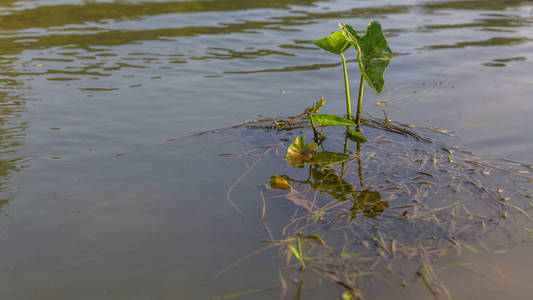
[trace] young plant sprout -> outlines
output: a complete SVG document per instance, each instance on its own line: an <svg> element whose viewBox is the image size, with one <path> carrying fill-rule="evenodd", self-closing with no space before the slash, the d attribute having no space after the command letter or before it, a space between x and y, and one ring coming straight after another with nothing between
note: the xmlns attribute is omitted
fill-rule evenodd
<svg viewBox="0 0 533 300"><path fill-rule="evenodd" d="M302 115L307 116L313 130L315 142L306 145L303 136L298 136L288 149L286 157L291 165L303 166L303 163L312 163L317 148L325 138L322 134L317 132L316 125L321 125L323 130L325 126L346 126L345 154L347 153L348 139L358 143L365 142L366 138L361 134L360 129L362 102L364 86L365 81L378 95L382 92L384 84L383 75L392 58L392 52L384 36L379 22L375 21L368 24L365 34L361 36L350 26L342 23L338 24L341 29L324 38L312 42L322 49L341 57L343 69L347 118L329 114L318 114L318 109L325 104L323 98L316 104L306 109ZM357 52L358 67L361 74L355 123L352 121L349 85L345 58L343 53L353 45ZM350 126L355 126L357 131L350 130ZM283 126L276 123L279 128Z"/></svg>
<svg viewBox="0 0 533 300"><path fill-rule="evenodd" d="M379 22L375 21L368 24L366 32L362 37L350 26L345 24L339 24L346 38L357 50L357 59L358 65L361 75L359 90L358 103L355 123L360 127L360 118L364 85L364 80L378 95L383 91L384 81L383 75L392 58L392 52L383 34L381 26Z"/></svg>
<svg viewBox="0 0 533 300"><path fill-rule="evenodd" d="M344 77L345 90L346 104L347 114L348 118L351 118L351 110L350 95L346 63L343 53L351 47L352 43L347 39L343 30L335 32L329 36L318 40L312 41L315 45L325 50L334 54L340 55L342 62Z"/></svg>
<svg viewBox="0 0 533 300"><path fill-rule="evenodd" d="M367 31L362 37L350 26L342 23L338 24L341 30L335 32L329 36L318 40L313 41L314 44L327 51L341 56L343 68L345 88L347 116L351 119L351 109L349 85L346 67L346 62L343 53L353 45L357 52L357 60L361 76L359 90L357 112L355 122L359 128L360 124L360 118L364 85L364 81L379 94L383 90L384 82L383 74L389 63L392 56L392 52L382 32L381 25L376 20L367 26Z"/></svg>

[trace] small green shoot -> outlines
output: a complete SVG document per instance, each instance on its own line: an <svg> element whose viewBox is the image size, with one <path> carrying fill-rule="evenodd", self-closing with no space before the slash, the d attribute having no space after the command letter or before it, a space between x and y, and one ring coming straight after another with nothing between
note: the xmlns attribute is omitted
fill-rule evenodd
<svg viewBox="0 0 533 300"><path fill-rule="evenodd" d="M310 117L309 116L309 114L313 113L317 113L319 112L319 108L325 104L325 100L323 96L316 104L314 102L311 107L307 107L304 111L304 112L298 115L297 115L286 121L279 121L273 120L273 122L279 130L285 128L290 125L296 120L301 117L306 116Z"/></svg>
<svg viewBox="0 0 533 300"><path fill-rule="evenodd" d="M316 127L314 121L312 117L312 114L317 113L319 112L319 108L323 106L325 104L325 100L323 96L322 99L312 106L306 109L304 112L307 116L308 117L313 130L315 142L319 142L323 137L321 134L319 135L316 129Z"/></svg>
<svg viewBox="0 0 533 300"><path fill-rule="evenodd" d="M314 105L306 110L309 110L305 112L309 113L318 113L320 107L324 106L325 102L325 100L323 96L316 104L312 104Z"/></svg>
<svg viewBox="0 0 533 300"><path fill-rule="evenodd" d="M299 234L296 238L296 240L297 248L295 248L291 245L289 245L290 250L291 250L294 255L300 262L302 267L302 271L305 271L306 266L304 260L303 250L302 249L301 234Z"/></svg>

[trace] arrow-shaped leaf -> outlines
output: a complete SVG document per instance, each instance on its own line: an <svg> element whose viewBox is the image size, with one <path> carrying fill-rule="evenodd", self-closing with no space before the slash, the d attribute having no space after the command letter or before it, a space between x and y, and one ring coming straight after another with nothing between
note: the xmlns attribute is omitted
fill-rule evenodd
<svg viewBox="0 0 533 300"><path fill-rule="evenodd" d="M381 26L379 22L375 21L368 24L366 34L361 37L350 25L340 24L346 38L354 45L358 52L358 59L359 69L368 85L379 94L383 90L384 82L383 75L392 57L392 52L383 34Z"/></svg>
<svg viewBox="0 0 533 300"><path fill-rule="evenodd" d="M311 114L312 119L315 124L319 124L325 126L356 126L356 124L352 121L340 116L328 114Z"/></svg>
<svg viewBox="0 0 533 300"><path fill-rule="evenodd" d="M330 34L332 35L318 40L313 41L314 44L322 49L335 54L340 55L345 51L350 48L352 44L347 39L344 34L342 30Z"/></svg>
<svg viewBox="0 0 533 300"><path fill-rule="evenodd" d="M290 145L287 150L286 158L289 164L293 165L297 167L303 167L304 163L312 160L316 150L319 146L313 142L306 145L305 140L303 136L298 136Z"/></svg>

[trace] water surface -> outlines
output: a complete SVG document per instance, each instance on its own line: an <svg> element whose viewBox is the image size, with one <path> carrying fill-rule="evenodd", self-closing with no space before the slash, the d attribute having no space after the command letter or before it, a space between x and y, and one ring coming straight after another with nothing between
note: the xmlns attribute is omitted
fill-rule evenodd
<svg viewBox="0 0 533 300"><path fill-rule="evenodd" d="M528 125L532 111L533 7L530 1L342 1L287 0L283 1L228 0L198 1L0 1L0 156L0 193L2 253L0 294L6 299L34 299L109 298L205 298L254 286L249 280L263 281L273 275L254 271L269 264L267 260L243 267L257 275L251 280L246 272L216 282L210 289L210 277L245 252L254 250L261 229L250 229L223 200L226 189L243 170L229 168L211 152L192 160L187 156L198 153L203 147L171 147L172 154L152 161L158 154L151 145L194 133L266 117L283 117L297 113L323 95L327 100L326 112L344 112L344 94L339 60L314 47L312 40L335 31L340 20L362 30L370 20L380 20L395 56L385 75L385 90L379 97L367 90L364 111L380 117L384 108L390 118L407 123L444 128L457 134L450 142L484 156L532 162L533 132ZM120 154L140 153L135 160L113 160ZM349 74L355 89L358 73L352 63ZM508 265L519 265L511 256L501 259ZM527 295L527 284L518 284L520 295ZM376 106L375 101L388 101L387 107ZM531 268L522 268L524 274L531 274ZM236 254L234 245L239 245L242 251ZM522 258L527 251L517 250ZM355 53L347 54L352 62Z"/></svg>

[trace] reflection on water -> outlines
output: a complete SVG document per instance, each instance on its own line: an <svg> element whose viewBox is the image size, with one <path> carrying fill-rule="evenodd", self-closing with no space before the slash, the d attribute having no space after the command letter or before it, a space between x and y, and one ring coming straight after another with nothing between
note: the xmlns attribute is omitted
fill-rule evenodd
<svg viewBox="0 0 533 300"><path fill-rule="evenodd" d="M292 6L311 6L318 0L271 0L267 1L253 0L219 0L215 1L172 1L150 2L123 2L119 1L107 2L92 2L87 1L77 4L63 4L38 6L34 8L15 11L5 16L0 16L1 25L0 29L17 30L31 28L46 28L79 24L84 24L88 22L104 23L108 20L122 21L127 20L134 20L145 17L164 14L189 13L222 12L257 9L288 9Z"/></svg>
<svg viewBox="0 0 533 300"><path fill-rule="evenodd" d="M246 157L236 153L231 161L245 160L245 170L228 193L228 200L241 215L253 219L257 208L250 204L253 200L249 190L257 189L259 210L258 227L264 226L269 244L278 248L276 252L280 266L278 273L280 278L300 278L298 285L290 285L288 294L303 295L301 299L324 299L341 294L345 290L357 292L369 298L386 299L393 297L404 299L425 299L431 296L429 291L424 297L422 280L429 285L428 289L431 293L450 294L461 298L466 294L455 285L446 287L447 280L441 281L437 274L453 266L462 266L461 261L467 260L472 274L481 274L481 278L501 276L501 272L485 269L488 255L503 246L513 252L512 245L519 243L531 243L530 239L522 240L520 228L530 226L528 198L524 193L531 187L529 165L507 165L494 161L482 161L470 153L429 142L414 141L394 133L363 127L369 142L350 147L342 129L330 129L320 151L305 161L307 168L300 168L289 160L285 161L285 153L296 132L265 133L274 139L260 140L262 128L249 129L253 140L261 146L246 152ZM417 296L403 292L393 292L410 273L419 277L420 281L413 279ZM301 286L320 291L327 290L328 285L314 278L314 274L341 286L337 292L329 291L329 297L307 292ZM270 156L276 157L278 162L276 173L282 175L271 176L269 187L255 184L274 164ZM231 263L226 276L231 277L241 273ZM500 295L490 295L483 289L476 289L477 294L482 293L491 299L500 299ZM518 290L502 294L520 295L526 291L522 285ZM302 268L290 258L305 257ZM311 130L294 129L300 134L310 136ZM517 178L499 176L516 167L520 168L508 174ZM323 149L344 149L344 153L329 152ZM503 194L517 193L503 200ZM244 135L236 133L232 135L245 139ZM462 271L454 267L452 275ZM515 204L520 205L528 211L519 209ZM277 138L286 143L276 143Z"/></svg>
<svg viewBox="0 0 533 300"><path fill-rule="evenodd" d="M12 176L23 168L27 158L19 153L20 149L23 145L23 137L28 126L27 123L20 120L22 115L26 109L26 100L16 88L23 88L22 83L9 79L1 79L0 82L0 172L0 209L11 200L14 199L15 191L8 189L7 184ZM2 69L3 65L0 65L0 69Z"/></svg>
<svg viewBox="0 0 533 300"><path fill-rule="evenodd" d="M427 47L430 49L440 49L459 48L463 48L475 46L476 47L502 46L512 46L521 44L532 40L528 38L511 38L499 37L495 37L487 40L480 41L464 42L459 42L452 45L432 45Z"/></svg>
<svg viewBox="0 0 533 300"><path fill-rule="evenodd" d="M531 4L526 0L520 0L498 1L476 0L471 1L439 1L425 4L423 7L431 11L446 10L473 10L477 11L486 10L490 10L503 11L507 9L521 6Z"/></svg>
<svg viewBox="0 0 533 300"><path fill-rule="evenodd" d="M429 16L449 15L448 10L499 11L491 14L480 13L479 17L455 24L425 24L416 28L388 27L385 31L390 36L399 37L417 32L428 33L454 29L482 30L511 33L532 24L531 16L504 13L506 9L523 6L529 1L452 1L391 5L378 5L374 7L359 7L333 11L326 6L327 11L289 9L315 6L317 1L306 0L296 1L239 1L219 0L212 1L154 2L87 2L71 4L43 5L27 5L15 10L7 10L0 17L0 52L4 55L20 55L25 51L35 50L31 61L48 62L40 69L19 67L10 71L3 70L0 75L7 77L34 76L44 75L51 80L61 81L112 76L114 71L130 68L144 68L163 67L175 70L174 64L181 64L196 60L235 60L275 56L278 60L285 56L290 63L292 57L305 57L304 51L315 50L311 45L311 40L292 39L288 40L282 38L267 48L248 47L237 49L247 45L232 44L233 48L222 47L210 42L204 47L195 43L181 48L179 38L197 38L203 36L245 34L259 35L269 31L302 31L304 27L328 20L379 18L394 15L408 15L422 11ZM529 36L497 36L488 38L454 42L450 44L428 44L428 40L414 48L431 50L489 46L514 46L530 41ZM337 64L317 63L302 65L286 66L282 63L275 67L252 70L235 69L225 70L225 74L245 74L271 72L305 71L336 67ZM115 47L125 45L134 45L149 41L162 41L168 43L169 52L165 53L148 51L141 54L124 53ZM262 11L262 9L274 10L274 17L266 12L248 19L240 11ZM228 18L223 18L223 13L229 13ZM126 61L136 61L132 65ZM170 20L175 21L168 27ZM289 13L280 13L286 9ZM454 20L446 17L446 21ZM196 14L200 16L188 17Z"/></svg>
<svg viewBox="0 0 533 300"><path fill-rule="evenodd" d="M197 40L204 36L221 36L243 35L240 39L246 39L246 35L260 35L266 32L287 31L301 32L306 26L329 20L378 18L383 16L416 14L421 11L430 16L449 15L448 10L494 10L500 13L480 13L479 17L455 24L426 24L414 28L402 27L396 28L388 26L385 31L389 36L400 38L413 32L428 33L457 29L483 30L496 32L486 39L477 36L444 44L431 44L433 39L417 39L411 48L431 50L495 46L515 46L530 42L530 37L521 35L517 30L531 25L531 17L512 13L506 14L505 9L526 5L527 1L463 1L420 3L349 8L335 11L300 10L290 11L292 7L313 7L317 1L186 1L182 2L88 2L72 4L42 5L27 5L15 10L6 10L5 14L0 16L0 51L1 55L21 56L13 62L13 68L1 71L0 76L10 78L44 76L51 81L64 82L68 86L79 86L68 81L87 79L93 80L90 85L78 87L83 91L113 91L140 84L136 82L121 84L119 79L106 79L118 75L118 71L132 72L136 69L146 68L164 70L187 71L194 67L182 67L188 62L226 60L259 59L269 56L275 57L277 64L255 64L251 67L237 68L229 64L224 66L221 74L243 74L309 71L337 67L336 63L309 63L307 52L315 50L311 45L311 39L290 39L280 38L266 48L229 43L187 42L184 48L182 38ZM274 17L266 13L248 19L240 12L267 9L274 9ZM149 41L166 43L164 52L150 50ZM124 51L118 47L126 45L132 49L147 50L139 53ZM506 66L500 63L485 61L484 66ZM222 13L229 13L228 18L224 18ZM513 33L519 36L505 36ZM32 60L25 60L29 54ZM200 17L187 17L196 14ZM100 79L106 82L93 81Z"/></svg>
<svg viewBox="0 0 533 300"><path fill-rule="evenodd" d="M381 201L381 196L379 192L375 191L364 190L356 191L352 185L347 182L339 175L337 170L333 168L323 168L319 165L309 166L310 178L303 180L297 180L286 175L280 176L291 183L306 184L316 191L329 194L330 196L339 201L348 201L353 202L353 206L350 211L352 221L356 219L358 213L362 213L366 217L378 217L388 206L388 201ZM284 197L294 202L298 205L302 205L302 201L299 201L299 197L291 192Z"/></svg>
<svg viewBox="0 0 533 300"><path fill-rule="evenodd" d="M312 159L307 160L308 176L305 180L301 180L295 179L287 175L275 175L271 176L271 187L276 188L285 189L290 188L290 192L284 196L284 197L298 205L306 207L312 213L312 206L306 205L306 203L298 193L293 191L292 187L288 183L303 185L307 185L317 192L329 194L332 198L342 202L346 201L353 202L353 207L349 209L350 219L353 220L357 219L357 214L361 213L366 217L373 218L382 214L389 206L388 201L381 201L381 194L377 191L373 191L364 185L363 166L361 152L361 143L357 141L357 152L355 156L358 163L359 185L359 190L345 180L346 166L345 162L354 158L349 155L349 139L346 137L343 145L344 153L326 151L322 151L314 153ZM290 165L296 168L303 168L304 164L300 161L297 163L289 161ZM333 166L340 165L340 171ZM344 213L336 217L338 218L343 217ZM272 185L272 178L279 180L274 180ZM321 148L324 145L320 142Z"/></svg>

